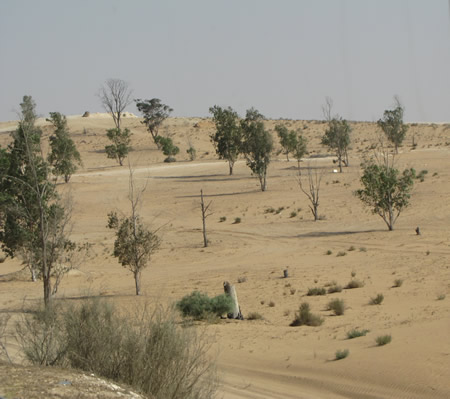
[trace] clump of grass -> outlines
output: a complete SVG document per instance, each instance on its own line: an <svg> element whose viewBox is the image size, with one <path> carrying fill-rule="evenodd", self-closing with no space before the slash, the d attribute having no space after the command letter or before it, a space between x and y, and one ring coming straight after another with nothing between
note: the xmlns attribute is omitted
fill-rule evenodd
<svg viewBox="0 0 450 399"><path fill-rule="evenodd" d="M337 299L337 298L330 301L327 306L327 309L333 311L334 314L338 316L343 315L345 311L345 304L343 300L341 299Z"/></svg>
<svg viewBox="0 0 450 399"><path fill-rule="evenodd" d="M352 271L351 273L351 277L353 277L353 279L356 275L356 271Z"/></svg>
<svg viewBox="0 0 450 399"><path fill-rule="evenodd" d="M403 283L403 279L395 279L394 282L394 287L401 287Z"/></svg>
<svg viewBox="0 0 450 399"><path fill-rule="evenodd" d="M384 295L382 294L377 294L377 296L370 299L370 300L369 304L374 305L379 305L383 302L384 298Z"/></svg>
<svg viewBox="0 0 450 399"><path fill-rule="evenodd" d="M275 212L275 214L279 214L286 208L283 206L281 207L279 207Z"/></svg>
<svg viewBox="0 0 450 399"><path fill-rule="evenodd" d="M344 251L339 251L336 256L338 257L342 257L347 255L348 254Z"/></svg>
<svg viewBox="0 0 450 399"><path fill-rule="evenodd" d="M437 300L443 300L447 297L446 296L445 294L441 294L437 296Z"/></svg>
<svg viewBox="0 0 450 399"><path fill-rule="evenodd" d="M308 289L307 296L312 296L325 295L326 293L326 289L322 287L313 287Z"/></svg>
<svg viewBox="0 0 450 399"><path fill-rule="evenodd" d="M324 320L319 316L311 313L309 303L305 302L301 304L298 312L296 312L294 320L291 322L290 326L300 326L304 325L311 326L320 326Z"/></svg>
<svg viewBox="0 0 450 399"><path fill-rule="evenodd" d="M349 253L350 251L354 251L357 249L353 246L350 246L348 249Z"/></svg>
<svg viewBox="0 0 450 399"><path fill-rule="evenodd" d="M275 307L275 302L274 301L270 301L268 305L270 307Z"/></svg>
<svg viewBox="0 0 450 399"><path fill-rule="evenodd" d="M297 216L297 212L296 211L292 211L290 214L290 218L293 218Z"/></svg>
<svg viewBox="0 0 450 399"><path fill-rule="evenodd" d="M432 177L438 176L438 172L434 172L432 176L434 176Z"/></svg>
<svg viewBox="0 0 450 399"><path fill-rule="evenodd" d="M237 224L241 223L241 218L240 217L236 217L233 223L233 224Z"/></svg>
<svg viewBox="0 0 450 399"><path fill-rule="evenodd" d="M219 222L225 222L227 220L226 216L222 216L221 218L220 216Z"/></svg>
<svg viewBox="0 0 450 399"><path fill-rule="evenodd" d="M367 252L367 248L365 247L360 247L359 250L361 252Z"/></svg>
<svg viewBox="0 0 450 399"><path fill-rule="evenodd" d="M256 312L250 312L249 314L248 312L247 319L250 320L263 320L264 318L260 313Z"/></svg>
<svg viewBox="0 0 450 399"><path fill-rule="evenodd" d="M347 333L347 339L353 339L359 337L364 336L370 331L366 329L362 330L354 329L348 332Z"/></svg>
<svg viewBox="0 0 450 399"><path fill-rule="evenodd" d="M266 208L264 212L264 213L268 214L266 213L274 213L277 211L272 207L268 207L270 208Z"/></svg>
<svg viewBox="0 0 450 399"><path fill-rule="evenodd" d="M343 288L342 287L342 286L335 283L336 284L331 285L328 289L328 293L332 293L341 292Z"/></svg>
<svg viewBox="0 0 450 399"><path fill-rule="evenodd" d="M261 300L260 303L262 305L266 304L265 303L265 300Z"/></svg>
<svg viewBox="0 0 450 399"><path fill-rule="evenodd" d="M423 182L425 178L425 177L428 173L428 170L424 170L420 171L418 175L417 174L416 179L420 180L420 182Z"/></svg>
<svg viewBox="0 0 450 399"><path fill-rule="evenodd" d="M392 339L391 335L382 335L384 336L379 336L376 338L376 342L378 346L382 346L390 343Z"/></svg>
<svg viewBox="0 0 450 399"><path fill-rule="evenodd" d="M333 252L331 250L327 250L325 254L327 255L331 255Z"/></svg>
<svg viewBox="0 0 450 399"><path fill-rule="evenodd" d="M237 280L238 283L243 283L247 281L247 277L245 276L241 277L240 276Z"/></svg>
<svg viewBox="0 0 450 399"><path fill-rule="evenodd" d="M290 290L290 294L293 295L296 293L296 289L295 288L291 288Z"/></svg>
<svg viewBox="0 0 450 399"><path fill-rule="evenodd" d="M345 288L347 289L351 289L360 288L364 286L364 283L362 281L354 279L352 279L347 285Z"/></svg>
<svg viewBox="0 0 450 399"><path fill-rule="evenodd" d="M348 349L344 349L346 350L337 350L335 354L335 360L340 360L345 358L348 357L349 353L350 353Z"/></svg>

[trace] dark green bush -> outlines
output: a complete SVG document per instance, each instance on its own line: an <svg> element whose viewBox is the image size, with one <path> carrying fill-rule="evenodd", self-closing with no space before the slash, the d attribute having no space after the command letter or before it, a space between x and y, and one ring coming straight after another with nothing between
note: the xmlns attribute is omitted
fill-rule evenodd
<svg viewBox="0 0 450 399"><path fill-rule="evenodd" d="M311 296L326 295L326 289L322 287L314 287L308 289L307 296Z"/></svg>
<svg viewBox="0 0 450 399"><path fill-rule="evenodd" d="M347 333L347 338L349 339L353 339L359 337L364 336L370 331L366 329L364 330L362 330L354 329L348 332Z"/></svg>
<svg viewBox="0 0 450 399"><path fill-rule="evenodd" d="M219 317L224 314L232 311L233 303L231 297L224 294L217 296L213 298L209 298L205 293L202 293L195 291L190 294L182 298L176 305L177 309L182 313L183 317L191 317L197 320L207 319L213 315Z"/></svg>
<svg viewBox="0 0 450 399"><path fill-rule="evenodd" d="M332 299L328 304L328 310L329 310L333 311L335 315L340 316L338 315L343 315L345 311L345 304L343 300L339 299Z"/></svg>

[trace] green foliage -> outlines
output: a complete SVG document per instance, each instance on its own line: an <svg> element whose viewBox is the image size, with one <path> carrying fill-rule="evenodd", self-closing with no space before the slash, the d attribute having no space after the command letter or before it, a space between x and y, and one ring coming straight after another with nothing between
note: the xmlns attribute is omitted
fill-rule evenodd
<svg viewBox="0 0 450 399"><path fill-rule="evenodd" d="M123 217L119 218L116 212L110 212L108 215L108 227L116 231L113 255L117 257L122 266L126 268L132 272L134 276L136 285L136 295L140 295L140 277L143 269L147 267L152 255L155 253L160 246L160 239L155 232L149 230L144 224L139 216L135 214L129 217Z"/></svg>
<svg viewBox="0 0 450 399"><path fill-rule="evenodd" d="M237 224L241 223L241 218L240 217L236 217L233 223L233 224Z"/></svg>
<svg viewBox="0 0 450 399"><path fill-rule="evenodd" d="M220 216L219 222L225 222L227 220L226 216L222 216L221 218Z"/></svg>
<svg viewBox="0 0 450 399"><path fill-rule="evenodd" d="M410 195L414 182L415 172L413 168L404 170L402 174L396 169L386 164L381 165L371 162L364 166L363 176L361 177L361 181L363 188L356 191L355 194L365 205L371 208L373 214L378 214L385 222L389 230L393 230L395 222L403 210L409 206Z"/></svg>
<svg viewBox="0 0 450 399"><path fill-rule="evenodd" d="M403 279L395 279L394 282L394 287L401 287L403 283Z"/></svg>
<svg viewBox="0 0 450 399"><path fill-rule="evenodd" d="M370 331L366 329L362 330L354 329L348 332L347 333L347 339L353 339L359 337L364 336Z"/></svg>
<svg viewBox="0 0 450 399"><path fill-rule="evenodd" d="M342 171L342 164L344 160L348 167L348 160L345 159L350 143L350 138L351 128L347 121L340 118L332 118L328 123L328 127L322 139L321 143L326 146L331 150L334 151L338 159L338 164L341 173Z"/></svg>
<svg viewBox="0 0 450 399"><path fill-rule="evenodd" d="M376 338L376 342L378 346L382 346L387 344L391 342L392 339L391 335L382 335L384 336L379 336Z"/></svg>
<svg viewBox="0 0 450 399"><path fill-rule="evenodd" d="M344 349L346 350L337 350L335 354L335 360L340 360L345 358L348 357L349 353L350 353L348 349Z"/></svg>
<svg viewBox="0 0 450 399"><path fill-rule="evenodd" d="M171 310L158 308L152 312L145 308L137 311L135 315L122 314L113 304L105 301L92 299L66 308L52 307L44 311L39 310L31 315L25 315L17 328L20 343L28 360L35 364L56 365L77 369L123 383L155 399L208 399L214 396L217 386L217 381L213 365L208 354L210 345L191 328L184 328L177 323Z"/></svg>
<svg viewBox="0 0 450 399"><path fill-rule="evenodd" d="M165 160L165 162L174 162L175 160L174 156L178 154L179 152L179 147L175 146L172 139L168 137L167 137L160 136L156 137L155 142L162 151L164 155L168 156Z"/></svg>
<svg viewBox="0 0 450 399"><path fill-rule="evenodd" d="M264 127L264 117L256 110L254 108L247 110L246 118L241 121L241 126L243 138L242 145L242 152L245 156L247 163L253 174L259 178L261 190L265 191L267 187L267 171L270 161L270 157L273 147L273 142L272 137L268 131Z"/></svg>
<svg viewBox="0 0 450 399"><path fill-rule="evenodd" d="M425 180L425 176L428 174L428 170L423 170L418 173L420 174L417 174L416 179L420 180L420 182L423 182Z"/></svg>
<svg viewBox="0 0 450 399"><path fill-rule="evenodd" d="M239 115L230 107L226 108L222 108L218 106L214 106L209 109L209 112L213 115L212 119L216 126L216 130L210 137L214 145L216 152L220 159L228 160L229 165L229 174L233 175L233 166L241 151L241 142L242 134L239 122Z"/></svg>
<svg viewBox="0 0 450 399"><path fill-rule="evenodd" d="M190 146L186 151L186 152L189 156L190 160L193 161L196 159L196 150L191 144Z"/></svg>
<svg viewBox="0 0 450 399"><path fill-rule="evenodd" d="M56 291L62 275L68 270L72 253L75 249L75 245L67 239L65 232L69 216L62 205L54 184L49 177L50 166L42 156L41 145L41 130L35 126L36 115L34 102L30 96L24 96L21 106L22 112L18 128L12 134L13 141L6 150L0 150L0 239L3 251L12 257L18 255L31 272L33 280L42 277L44 289L44 299L46 306ZM56 277L52 290L52 274Z"/></svg>
<svg viewBox="0 0 450 399"><path fill-rule="evenodd" d="M343 300L339 299L332 299L328 304L328 310L329 310L333 311L335 315L339 316L344 314L345 310L345 304Z"/></svg>
<svg viewBox="0 0 450 399"><path fill-rule="evenodd" d="M300 305L299 311L296 313L295 318L291 323L290 326L300 326L304 325L311 326L320 326L324 320L319 316L311 313L309 303L305 302Z"/></svg>
<svg viewBox="0 0 450 399"><path fill-rule="evenodd" d="M154 98L150 100L143 100L139 99L135 100L137 109L143 114L144 119L141 123L145 125L152 136L153 139L159 150L160 145L157 141L158 133L159 128L164 121L168 118L173 109L168 106L169 105L162 104L160 99Z"/></svg>
<svg viewBox="0 0 450 399"><path fill-rule="evenodd" d="M77 168L76 164L81 165L81 157L69 133L66 117L58 112L50 112L50 119L46 120L51 122L55 129L54 134L50 138L50 147L51 151L48 157L48 161L53 168L52 173L56 176L63 176L66 183L68 183L72 174L76 172Z"/></svg>
<svg viewBox="0 0 450 399"><path fill-rule="evenodd" d="M326 289L322 287L314 287L308 289L307 296L313 296L326 295Z"/></svg>
<svg viewBox="0 0 450 399"><path fill-rule="evenodd" d="M122 167L123 161L128 154L131 149L130 142L131 144L131 132L127 128L122 130L122 129L115 128L107 130L107 135L108 139L113 143L105 147L106 152L108 158L116 159Z"/></svg>
<svg viewBox="0 0 450 399"><path fill-rule="evenodd" d="M408 131L408 126L403 123L403 119L404 109L398 101L396 108L392 110L385 110L382 119L378 120L378 126L382 129L386 136L388 140L394 144L396 153L398 153L398 148L402 143L406 135L407 129Z"/></svg>
<svg viewBox="0 0 450 399"><path fill-rule="evenodd" d="M306 139L302 137L299 130L290 130L285 126L281 124L275 125L275 130L280 140L280 144L282 148L282 152L286 155L288 162L289 160L289 153L291 153L297 160L299 164L301 159L307 152L306 143Z"/></svg>
<svg viewBox="0 0 450 399"><path fill-rule="evenodd" d="M176 305L177 308L184 317L191 317L196 320L202 320L207 319L212 315L219 317L226 313L232 312L233 304L232 298L226 294L219 295L213 298L209 298L207 294L195 291L190 294L182 298Z"/></svg>
<svg viewBox="0 0 450 399"><path fill-rule="evenodd" d="M373 305L379 305L383 302L384 298L384 295L382 294L377 294L377 296L372 298L371 297L370 304Z"/></svg>

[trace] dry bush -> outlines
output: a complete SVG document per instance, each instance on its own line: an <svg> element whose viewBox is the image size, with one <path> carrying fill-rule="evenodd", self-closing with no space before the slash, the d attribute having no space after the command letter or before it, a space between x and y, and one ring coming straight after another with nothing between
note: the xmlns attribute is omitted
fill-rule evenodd
<svg viewBox="0 0 450 399"><path fill-rule="evenodd" d="M296 313L295 318L291 323L290 326L300 326L304 325L311 326L320 326L324 320L319 316L311 313L309 303L305 302L300 305L299 311Z"/></svg>
<svg viewBox="0 0 450 399"><path fill-rule="evenodd" d="M135 316L123 315L111 304L101 300L90 300L62 309L56 307L37 312L19 324L21 343L27 358L33 363L54 363L79 369L126 384L157 399L205 399L214 397L217 389L217 381L214 364L206 353L210 350L210 343L193 327L187 328L180 325L175 321L173 310L157 308L152 313L145 308L137 311ZM36 356L38 340L32 338L34 334L41 338L48 348L45 352ZM56 333L53 340L50 339L52 329Z"/></svg>

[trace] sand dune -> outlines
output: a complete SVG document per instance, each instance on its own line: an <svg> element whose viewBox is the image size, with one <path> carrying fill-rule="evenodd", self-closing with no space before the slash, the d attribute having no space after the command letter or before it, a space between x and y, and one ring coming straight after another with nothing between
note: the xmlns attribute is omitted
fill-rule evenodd
<svg viewBox="0 0 450 399"><path fill-rule="evenodd" d="M143 298L134 298L132 276L111 256L113 237L106 227L106 215L111 210L127 211L128 169L106 158L104 147L107 143L105 129L113 126L110 118L68 118L73 138L82 155L83 166L61 190L70 191L74 199L74 239L93 243L92 257L76 272L62 280L59 297L77 297L85 290L113 298L120 306L128 307L142 301L175 301L195 289L214 295L221 293L224 280L235 283L244 316L251 312L261 313L263 320L225 321L204 327L214 339L222 381L221 396L226 399L265 398L450 398L450 200L450 138L448 125L412 125L397 160L399 168L408 167L428 171L424 181L416 181L410 207L400 216L393 232L388 232L382 220L364 209L352 192L359 187L360 163L376 140L376 125L368 122L354 123L349 167L341 174L333 173L334 165L319 141L326 125L317 121L286 121L292 128L303 127L310 151L302 166L310 163L324 170L319 213L325 217L316 223L312 219L307 200L297 187L295 162L286 162L282 156L275 157L270 167L267 192L263 192L242 159L236 164L234 176L229 176L226 162L217 160L208 137L214 128L210 120L199 118L172 118L160 132L171 135L181 150L176 164L167 165L137 118L124 118L124 125L133 131L131 160L138 185L148 181L141 209L142 217L156 227L161 227L163 246L143 276ZM23 303L31 303L41 298L41 285L19 279L0 283L0 307L6 311L19 312ZM313 311L326 319L320 327L288 327L302 301L308 301ZM306 297L307 289L334 281L345 286L353 276L365 282L364 287L316 297ZM212 203L213 215L206 219L211 246L203 249L199 203L200 188ZM325 306L333 298L345 299L346 309L344 316L332 316ZM14 128L14 123L0 123L0 143L3 147L9 140L7 132ZM1 266L2 274L20 270L20 261L7 259ZM364 337L348 340L345 333L354 328L371 330ZM376 346L375 337L391 333L392 342L382 347ZM198 158L190 163L186 152L189 142L197 149ZM349 348L349 357L335 362L335 351ZM385 296L380 306L369 305L370 298L379 293ZM51 133L50 127L42 122L45 138ZM395 278L404 280L401 287L393 287ZM285 267L289 270L289 279L282 278ZM423 235L417 236L414 230L419 225ZM281 211L267 214L269 206ZM279 121L267 121L268 129ZM410 147L414 135L417 149ZM235 217L241 217L241 223L233 224ZM238 283L239 277L246 277L246 282Z"/></svg>

